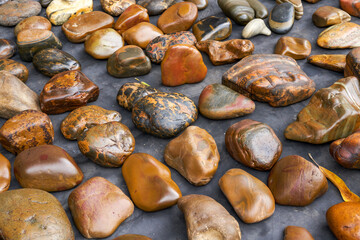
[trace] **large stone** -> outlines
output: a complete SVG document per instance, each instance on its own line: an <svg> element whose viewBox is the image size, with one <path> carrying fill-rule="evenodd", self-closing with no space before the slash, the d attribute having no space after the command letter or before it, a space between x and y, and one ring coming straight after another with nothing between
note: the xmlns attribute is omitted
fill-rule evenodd
<svg viewBox="0 0 360 240"><path fill-rule="evenodd" d="M156 89L151 87L144 84L135 82L136 83L126 83L121 86L118 92L117 96L117 100L120 106L130 111L132 111L132 109L136 102L142 98L150 94L156 93L157 91Z"/></svg>
<svg viewBox="0 0 360 240"><path fill-rule="evenodd" d="M167 9L176 2L174 1L176 0L137 0L137 4L142 6L146 8L148 11L149 15L153 16L154 15L158 15L165 11Z"/></svg>
<svg viewBox="0 0 360 240"><path fill-rule="evenodd" d="M117 20L113 28L121 34L130 28L133 27L139 23L144 22L149 22L149 16L147 12L147 9L139 5L135 4L134 4L130 6L120 15L120 16Z"/></svg>
<svg viewBox="0 0 360 240"><path fill-rule="evenodd" d="M329 149L330 153L335 160L342 166L346 168L353 169L360 169L360 157L359 159L360 151L359 147L360 143L360 132L358 131L357 131L345 138L342 138L337 140L332 143L331 144Z"/></svg>
<svg viewBox="0 0 360 240"><path fill-rule="evenodd" d="M284 231L284 236L283 240L314 240L314 239L307 229L303 228L304 227L292 226L287 226Z"/></svg>
<svg viewBox="0 0 360 240"><path fill-rule="evenodd" d="M146 48L150 41L157 37L164 34L163 33L159 28L158 28L154 25L148 22L141 22L122 33L122 35L125 41L130 45L136 45L144 49Z"/></svg>
<svg viewBox="0 0 360 240"><path fill-rule="evenodd" d="M193 32L198 42L208 40L219 40L217 41L223 40L229 37L232 32L232 24L230 19L226 17L223 17L209 16L195 23L192 28L192 32Z"/></svg>
<svg viewBox="0 0 360 240"><path fill-rule="evenodd" d="M359 42L360 34L360 27L358 24L350 22L344 22L339 24L331 26L319 34L317 41L317 44L321 47L330 49L334 49L353 48L360 47L360 40Z"/></svg>
<svg viewBox="0 0 360 240"><path fill-rule="evenodd" d="M40 3L36 1L26 0L12 0L0 5L0 25L5 26L14 26L24 19L33 16L38 15L41 11L41 7Z"/></svg>
<svg viewBox="0 0 360 240"><path fill-rule="evenodd" d="M331 6L323 6L321 7L320 7L313 13L312 18L313 23L318 27L325 27L330 26L344 22L347 22L351 20L351 16L349 14L342 10Z"/></svg>
<svg viewBox="0 0 360 240"><path fill-rule="evenodd" d="M16 37L21 31L22 31L30 29L42 29L51 31L52 26L49 20L44 17L40 16L33 16L28 18L27 18L18 23L14 29L14 33Z"/></svg>
<svg viewBox="0 0 360 240"><path fill-rule="evenodd" d="M5 191L9 189L11 180L11 166L10 161L1 154L0 155L0 193Z"/></svg>
<svg viewBox="0 0 360 240"><path fill-rule="evenodd" d="M0 59L8 59L14 56L17 50L17 47L14 41L7 39L0 39Z"/></svg>
<svg viewBox="0 0 360 240"><path fill-rule="evenodd" d="M197 6L198 10L202 10L206 8L208 5L208 0L184 0L187 2L191 2L195 4Z"/></svg>
<svg viewBox="0 0 360 240"><path fill-rule="evenodd" d="M279 5L276 5L272 10L269 17L269 26L272 31L278 34L284 34L289 32L292 28L294 23L295 13L294 7L291 3L287 2L286 2Z"/></svg>
<svg viewBox="0 0 360 240"><path fill-rule="evenodd" d="M10 73L16 77L23 82L26 82L28 78L29 72L26 66L22 64L11 59L0 59L0 71L6 71Z"/></svg>
<svg viewBox="0 0 360 240"><path fill-rule="evenodd" d="M339 72L344 72L345 67L346 63L346 55L340 54L336 54L330 55L324 54L322 55L313 55L307 58L307 61L312 64L322 68L331 70Z"/></svg>
<svg viewBox="0 0 360 240"><path fill-rule="evenodd" d="M346 59L346 64L344 74L345 77L351 76L355 76L356 77L360 80L360 47L352 50L347 54Z"/></svg>
<svg viewBox="0 0 360 240"><path fill-rule="evenodd" d="M256 18L252 20L243 28L242 35L243 38L250 38L256 36L260 34L268 36L271 35L271 31L266 25L264 21L264 20Z"/></svg>
<svg viewBox="0 0 360 240"><path fill-rule="evenodd" d="M285 55L293 58L297 60L302 59L304 59L310 55L311 51L311 42L307 40L308 39L285 36L280 38L279 39L275 47L274 53L276 54Z"/></svg>
<svg viewBox="0 0 360 240"><path fill-rule="evenodd" d="M118 16L122 14L127 8L136 3L136 1L134 0L100 0L101 6L104 11L113 16Z"/></svg>
<svg viewBox="0 0 360 240"><path fill-rule="evenodd" d="M342 9L344 10L351 15L356 17L360 17L360 1L358 0L340 0L339 2Z"/></svg>
<svg viewBox="0 0 360 240"><path fill-rule="evenodd" d="M150 238L142 235L134 234L124 234L126 235L122 235L117 237L111 240L153 240Z"/></svg>
<svg viewBox="0 0 360 240"><path fill-rule="evenodd" d="M277 5L278 4L281 4L286 2L290 3L294 6L295 12L295 17L297 20L301 19L304 13L302 2L301 0L276 0Z"/></svg>

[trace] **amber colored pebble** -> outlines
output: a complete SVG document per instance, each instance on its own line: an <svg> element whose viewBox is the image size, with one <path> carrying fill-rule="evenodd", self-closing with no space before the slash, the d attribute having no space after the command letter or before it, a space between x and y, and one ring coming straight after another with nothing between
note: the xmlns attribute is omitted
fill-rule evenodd
<svg viewBox="0 0 360 240"><path fill-rule="evenodd" d="M354 76L360 79L360 47L359 47L352 50L347 54L346 59L346 63L344 72L344 76L346 77L350 76Z"/></svg>
<svg viewBox="0 0 360 240"><path fill-rule="evenodd" d="M8 159L0 153L0 193L5 191L9 189L11 180L11 165Z"/></svg>
<svg viewBox="0 0 360 240"><path fill-rule="evenodd" d="M145 211L151 212L161 210L167 208L176 204L178 200L182 195L179 188L171 178L171 173L168 167L150 155L145 153L134 153L125 162L122 167L122 174L124 178L132 200L137 207Z"/></svg>
<svg viewBox="0 0 360 240"><path fill-rule="evenodd" d="M14 41L7 39L0 39L0 59L6 59L10 58L16 53L17 47Z"/></svg>
<svg viewBox="0 0 360 240"><path fill-rule="evenodd" d="M360 17L360 0L340 0L339 2L342 9L344 10L351 15L356 17Z"/></svg>
<svg viewBox="0 0 360 240"><path fill-rule="evenodd" d="M351 16L349 14L342 10L331 6L324 6L320 7L313 13L312 18L313 23L318 27L325 27L333 25L342 23L343 22L347 22L351 20Z"/></svg>
<svg viewBox="0 0 360 240"><path fill-rule="evenodd" d="M21 31L22 31L30 29L38 29L51 30L52 26L50 22L47 18L40 16L32 16L30 17L25 19L18 23L14 29L14 33L16 37Z"/></svg>
<svg viewBox="0 0 360 240"><path fill-rule="evenodd" d="M120 16L117 20L113 28L121 34L125 31L141 22L149 22L149 16L147 12L147 9L139 5L135 4L134 4L130 6L120 15Z"/></svg>
<svg viewBox="0 0 360 240"><path fill-rule="evenodd" d="M134 210L134 206L131 200L124 194L122 190L115 185L104 178L100 177L93 177L71 192L68 199L68 204L76 226L84 237L89 238L104 238L109 236L114 233L121 223L126 219L131 216Z"/></svg>
<svg viewBox="0 0 360 240"><path fill-rule="evenodd" d="M319 34L317 41L318 45L323 48L333 49L337 49L352 48L360 47L360 40L359 42L360 34L360 25L352 22L345 22L338 24L334 25L328 28Z"/></svg>
<svg viewBox="0 0 360 240"><path fill-rule="evenodd" d="M302 227L294 226L287 226L285 229L284 233L284 237L283 240L314 240L314 239L307 229L306 229Z"/></svg>
<svg viewBox="0 0 360 240"><path fill-rule="evenodd" d="M111 240L153 240L150 238L142 235L132 234L125 234L127 235L122 235L117 237Z"/></svg>
<svg viewBox="0 0 360 240"><path fill-rule="evenodd" d="M136 102L142 98L153 93L156 93L157 91L156 89L151 87L144 84L135 82L136 83L126 83L121 86L118 92L117 97L118 102L120 106L121 106L129 111L132 111L132 109Z"/></svg>
<svg viewBox="0 0 360 240"><path fill-rule="evenodd" d="M285 55L293 58L297 60L302 59L304 59L310 55L311 51L311 43L306 39L302 38L298 38L285 36L286 37L281 37L276 44L274 53L276 54Z"/></svg>
<svg viewBox="0 0 360 240"><path fill-rule="evenodd" d="M355 132L347 137L339 139L331 143L329 150L333 158L342 166L346 168L353 169L360 169L360 132Z"/></svg>
<svg viewBox="0 0 360 240"><path fill-rule="evenodd" d="M135 0L100 0L100 3L103 10L109 14L113 16L118 16L122 14L128 7L134 4L135 4Z"/></svg>
<svg viewBox="0 0 360 240"><path fill-rule="evenodd" d="M157 37L164 34L163 33L159 28L158 28L154 25L148 22L141 22L122 33L122 35L125 41L130 45L136 45L144 49L146 48L150 41Z"/></svg>
<svg viewBox="0 0 360 240"><path fill-rule="evenodd" d="M345 68L346 62L346 55L338 54L339 55L333 54L335 55L328 55L322 54L324 55L313 55L308 57L307 60L310 63L317 66L322 68L339 72L343 72Z"/></svg>
<svg viewBox="0 0 360 240"><path fill-rule="evenodd" d="M3 70L8 72L15 76L23 82L26 82L28 78L29 72L26 66L22 64L11 59L0 59L0 71L2 71Z"/></svg>
<svg viewBox="0 0 360 240"><path fill-rule="evenodd" d="M208 5L208 0L184 0L187 2L191 2L195 4L197 6L198 10L202 10L206 8Z"/></svg>

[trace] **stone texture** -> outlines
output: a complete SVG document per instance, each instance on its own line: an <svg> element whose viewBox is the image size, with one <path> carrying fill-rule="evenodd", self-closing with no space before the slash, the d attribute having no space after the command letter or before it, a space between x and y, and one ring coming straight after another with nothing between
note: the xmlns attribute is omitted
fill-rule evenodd
<svg viewBox="0 0 360 240"><path fill-rule="evenodd" d="M345 67L346 63L346 55L338 54L328 55L325 54L321 55L313 55L307 58L307 61L312 64L322 68L331 70L339 72L344 72Z"/></svg>
<svg viewBox="0 0 360 240"><path fill-rule="evenodd" d="M147 9L139 5L135 4L134 4L130 6L120 15L120 16L117 20L113 28L121 34L130 28L133 27L139 23L144 22L149 22L149 16L147 12Z"/></svg>
<svg viewBox="0 0 360 240"><path fill-rule="evenodd" d="M14 26L24 19L33 16L38 15L41 11L41 7L40 3L36 1L26 0L12 0L0 5L0 25L5 26Z"/></svg>
<svg viewBox="0 0 360 240"><path fill-rule="evenodd" d="M351 20L351 16L347 13L344 11L334 7L330 6L324 6L320 7L313 13L312 18L313 23L318 27L325 27L330 26L344 22L347 22Z"/></svg>
<svg viewBox="0 0 360 240"><path fill-rule="evenodd" d="M22 64L11 59L0 59L0 71L6 71L13 75L23 82L26 82L28 78L29 72L26 66Z"/></svg>
<svg viewBox="0 0 360 240"><path fill-rule="evenodd" d="M344 22L330 27L320 33L317 40L317 44L321 47L330 49L334 49L353 48L360 47L360 40L359 42L360 34L360 27L358 24L350 22Z"/></svg>
<svg viewBox="0 0 360 240"><path fill-rule="evenodd" d="M192 28L192 31L196 38L198 42L208 40L219 40L217 41L223 40L229 37L232 32L232 24L230 19L226 17L209 16L195 23Z"/></svg>
<svg viewBox="0 0 360 240"><path fill-rule="evenodd" d="M271 12L269 18L269 26L272 31L278 34L284 34L289 32L292 28L294 23L295 13L294 7L291 3L287 2L281 4L274 7Z"/></svg>
<svg viewBox="0 0 360 240"><path fill-rule="evenodd" d="M141 22L122 33L122 35L125 41L130 45L136 45L144 49L146 48L150 41L157 37L164 34L163 33L159 28L158 28L154 25L148 22Z"/></svg>
<svg viewBox="0 0 360 240"><path fill-rule="evenodd" d="M176 2L174 1L176 0L137 0L137 4L142 6L146 8L147 9L150 16L157 15L161 14L163 12Z"/></svg>
<svg viewBox="0 0 360 240"><path fill-rule="evenodd" d="M346 58L346 62L344 74L345 77L352 76L354 76L360 79L360 47L352 50L347 54Z"/></svg>
<svg viewBox="0 0 360 240"><path fill-rule="evenodd" d="M264 20L260 19L253 19L245 26L242 32L242 37L245 38L250 38L252 37L260 34L268 36L271 35L271 30L267 28L266 24L265 24Z"/></svg>
<svg viewBox="0 0 360 240"><path fill-rule="evenodd" d="M150 238L142 235L134 234L124 234L126 235L122 235L117 237L111 240L153 240Z"/></svg>
<svg viewBox="0 0 360 240"><path fill-rule="evenodd" d="M104 11L113 16L118 16L122 14L128 7L136 3L136 1L134 0L100 0L101 6Z"/></svg>
<svg viewBox="0 0 360 240"><path fill-rule="evenodd" d="M311 51L311 43L307 40L308 39L285 36L280 38L279 39L275 47L274 53L276 54L285 55L293 58L297 60L306 58L310 55Z"/></svg>
<svg viewBox="0 0 360 240"><path fill-rule="evenodd" d="M0 193L7 191L10 186L11 178L11 166L10 161L6 158L0 153Z"/></svg>
<svg viewBox="0 0 360 240"><path fill-rule="evenodd" d="M17 47L14 41L7 39L0 39L0 59L8 59L14 56L16 52L17 48Z"/></svg>
<svg viewBox="0 0 360 240"><path fill-rule="evenodd" d="M197 6L198 10L202 10L206 8L208 5L208 0L184 0L187 2L191 2L195 4Z"/></svg>
<svg viewBox="0 0 360 240"><path fill-rule="evenodd" d="M47 8L48 6L53 0L40 0L40 3L43 8Z"/></svg>
<svg viewBox="0 0 360 240"><path fill-rule="evenodd" d="M282 240L314 240L314 239L307 229L303 228L304 227L292 226L287 226L284 231L284 239Z"/></svg>
<svg viewBox="0 0 360 240"><path fill-rule="evenodd" d="M360 1L358 0L340 0L339 3L340 3L340 7L344 10L351 15L356 17L360 17Z"/></svg>
<svg viewBox="0 0 360 240"><path fill-rule="evenodd" d="M278 4L281 4L286 2L290 3L294 6L295 12L295 17L297 20L301 19L304 13L302 2L301 0L276 0L277 5Z"/></svg>
<svg viewBox="0 0 360 240"><path fill-rule="evenodd" d="M268 12L267 8L263 5L261 1L257 0L247 0L247 1L251 7L252 7L255 12L255 17L258 18L264 19L268 16Z"/></svg>
<svg viewBox="0 0 360 240"><path fill-rule="evenodd" d="M353 169L360 169L360 148L359 150L360 142L360 132L358 131L357 131L345 138L342 138L337 140L332 143L331 143L329 151L332 156L336 161L338 163L342 166L346 168Z"/></svg>
<svg viewBox="0 0 360 240"><path fill-rule="evenodd" d="M255 17L255 12L248 2L247 0L218 0L217 2L219 6L224 13L224 14L230 18L235 21L235 23L242 25L245 25Z"/></svg>
<svg viewBox="0 0 360 240"><path fill-rule="evenodd" d="M135 82L136 83L126 83L121 86L118 92L117 96L117 100L120 106L128 110L128 111L132 111L133 108L136 102L140 100L142 98L146 96L157 92L157 90L144 84Z"/></svg>
<svg viewBox="0 0 360 240"><path fill-rule="evenodd" d="M22 31L30 29L40 29L47 30L51 31L52 26L49 20L44 17L40 16L32 16L27 18L26 18L17 24L14 30L15 37L16 36Z"/></svg>

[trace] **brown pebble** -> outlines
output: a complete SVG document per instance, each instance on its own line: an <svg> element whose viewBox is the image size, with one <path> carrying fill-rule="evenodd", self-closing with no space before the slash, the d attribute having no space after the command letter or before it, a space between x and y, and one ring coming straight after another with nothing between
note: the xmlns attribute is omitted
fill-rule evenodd
<svg viewBox="0 0 360 240"><path fill-rule="evenodd" d="M144 50L149 43L149 42L155 38L161 35L163 35L163 32L158 28L154 25L148 22L142 22L132 27L125 31L122 35L127 44L132 45L136 45L142 48Z"/></svg>
<svg viewBox="0 0 360 240"><path fill-rule="evenodd" d="M40 16L34 16L27 18L18 23L14 29L14 33L16 37L20 31L31 29L41 29L48 30L50 31L52 26L49 20L44 17Z"/></svg>
<svg viewBox="0 0 360 240"><path fill-rule="evenodd" d="M285 36L286 37L281 37L276 44L274 53L276 54L285 55L293 58L297 60L302 59L304 59L310 55L311 51L311 43L306 39L302 38L298 38Z"/></svg>

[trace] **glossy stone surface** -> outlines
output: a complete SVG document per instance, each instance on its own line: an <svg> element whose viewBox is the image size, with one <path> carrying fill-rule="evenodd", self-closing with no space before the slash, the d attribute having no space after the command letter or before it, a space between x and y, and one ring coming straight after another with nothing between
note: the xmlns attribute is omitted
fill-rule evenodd
<svg viewBox="0 0 360 240"><path fill-rule="evenodd" d="M0 193L7 191L10 186L11 178L11 165L8 159L1 154L0 155Z"/></svg>
<svg viewBox="0 0 360 240"><path fill-rule="evenodd" d="M345 11L351 15L356 17L360 17L360 1L358 0L340 0L339 3L340 3L340 7Z"/></svg>
<svg viewBox="0 0 360 240"><path fill-rule="evenodd" d="M12 240L34 239L43 240L47 239L58 240L74 240L74 234L69 220L61 204L53 195L42 190L34 189L18 189L4 192L0 194L0 227L3 239ZM26 236L23 235L25 231Z"/></svg>
<svg viewBox="0 0 360 240"><path fill-rule="evenodd" d="M136 45L144 49L146 48L150 41L157 37L164 34L163 33L159 28L158 28L154 25L148 22L141 22L122 33L122 35L125 41L130 45Z"/></svg>
<svg viewBox="0 0 360 240"><path fill-rule="evenodd" d="M164 158L166 163L171 167L175 169L192 184L196 186L202 186L210 182L217 170L220 157L216 143L212 136L204 129L194 126L188 126L183 133L168 143L164 152Z"/></svg>
<svg viewBox="0 0 360 240"><path fill-rule="evenodd" d="M295 11L294 7L291 3L287 2L286 2L279 5L276 5L272 10L269 17L269 26L272 31L278 34L283 34L287 33L292 29L294 22L295 15Z"/></svg>
<svg viewBox="0 0 360 240"><path fill-rule="evenodd" d="M239 224L222 205L210 197L202 195L191 194L180 198L177 205L184 214L187 228L188 240L212 239L233 240L241 240L241 234Z"/></svg>
<svg viewBox="0 0 360 240"><path fill-rule="evenodd" d="M184 0L187 2L191 2L195 4L197 6L198 10L202 10L206 8L208 5L208 0Z"/></svg>
<svg viewBox="0 0 360 240"><path fill-rule="evenodd" d="M0 100L0 117L6 119L10 118L24 110L31 109L40 110L39 102L39 98L37 94L26 85L19 79L7 71L0 71L0 95L3 96Z"/></svg>
<svg viewBox="0 0 360 240"><path fill-rule="evenodd" d="M307 58L307 61L312 64L322 68L331 70L339 72L343 72L345 68L346 62L346 55L338 54L328 55L325 54L321 55L313 55Z"/></svg>
<svg viewBox="0 0 360 240"><path fill-rule="evenodd" d="M337 140L332 143L331 143L329 151L333 158L342 166L346 168L353 169L360 169L360 132L357 131L345 138L342 138Z"/></svg>
<svg viewBox="0 0 360 240"><path fill-rule="evenodd" d="M278 161L271 170L268 179L268 185L274 197L277 204L293 206L305 206L311 204L315 199L320 197L327 191L328 185L326 177L315 165L301 157L296 155L291 155L283 158Z"/></svg>
<svg viewBox="0 0 360 240"><path fill-rule="evenodd" d="M245 38L250 38L252 37L260 34L268 36L271 35L271 31L266 25L263 19L253 19L245 26L242 32L242 37Z"/></svg>
<svg viewBox="0 0 360 240"><path fill-rule="evenodd" d="M79 138L83 132L87 131L94 126L110 122L120 122L122 117L121 117L120 113L111 110L107 110L101 107L94 105L90 105L88 106L84 106L76 109L71 112L61 123L60 129L62 133L65 138L71 140L75 140Z"/></svg>
<svg viewBox="0 0 360 240"><path fill-rule="evenodd" d="M150 238L142 235L134 234L124 234L126 235L122 235L117 237L111 240L153 240Z"/></svg>
<svg viewBox="0 0 360 240"><path fill-rule="evenodd" d="M301 0L276 0L277 5L278 4L281 4L286 2L290 3L294 6L295 12L295 17L297 20L301 19L304 13L302 2Z"/></svg>
<svg viewBox="0 0 360 240"><path fill-rule="evenodd" d="M251 55L254 50L254 46L252 42L248 40L238 39L231 39L233 40L223 41L208 40L197 42L196 46L199 50L207 53L208 54L213 65L221 65L231 63L241 59L249 55Z"/></svg>
<svg viewBox="0 0 360 240"><path fill-rule="evenodd" d="M49 20L44 17L40 16L33 16L26 18L17 24L15 28L14 27L14 32L15 36L17 36L19 32L30 29L42 29L51 31L52 26Z"/></svg>
<svg viewBox="0 0 360 240"><path fill-rule="evenodd" d="M0 59L8 59L12 57L16 53L17 47L14 41L7 39L0 39Z"/></svg>
<svg viewBox="0 0 360 240"><path fill-rule="evenodd" d="M347 54L346 59L346 64L344 74L345 77L352 76L354 76L360 79L360 47L352 50Z"/></svg>
<svg viewBox="0 0 360 240"><path fill-rule="evenodd" d="M301 69L294 59L287 56L272 54L259 54L255 55L251 55L243 59L232 67L223 75L222 80L223 84L244 95L258 101L267 102L273 107L286 106L301 101L310 97L315 90L315 84Z"/></svg>
<svg viewBox="0 0 360 240"><path fill-rule="evenodd" d="M311 44L308 39L285 36L280 38L279 39L275 47L274 53L276 54L285 55L293 58L297 60L306 58L310 55L311 51Z"/></svg>
<svg viewBox="0 0 360 240"><path fill-rule="evenodd" d="M90 55L96 59L108 59L113 53L119 49L124 46L124 41L120 34L113 29L111 28L107 28L99 30L98 30L92 34L90 36L86 41L84 45L85 49L86 52Z"/></svg>
<svg viewBox="0 0 360 240"><path fill-rule="evenodd" d="M134 153L127 159L122 167L122 173L132 200L137 207L145 211L150 212L161 210L167 208L176 204L178 200L182 195L179 188L171 178L171 173L168 167L167 167L159 161L150 155L145 153Z"/></svg>
<svg viewBox="0 0 360 240"><path fill-rule="evenodd" d="M321 47L330 49L334 49L353 48L360 47L360 40L359 42L360 34L360 27L358 24L350 22L344 22L330 27L320 33L317 40L317 44Z"/></svg>
<svg viewBox="0 0 360 240"><path fill-rule="evenodd" d="M0 71L6 71L10 73L16 77L23 82L26 82L28 78L29 72L26 66L22 64L11 59L0 59Z"/></svg>
<svg viewBox="0 0 360 240"><path fill-rule="evenodd" d="M307 229L303 228L304 227L292 226L287 226L284 231L284 236L283 240L314 240L314 239Z"/></svg>
<svg viewBox="0 0 360 240"><path fill-rule="evenodd" d="M70 71L62 72L52 77L45 85L40 95L40 106L42 111L48 114L57 114L73 110L80 107L85 105L89 102L96 101L99 95L99 87L86 77L82 72L74 70L75 71Z"/></svg>
<svg viewBox="0 0 360 240"><path fill-rule="evenodd" d="M146 56L141 48L137 46L133 45L128 45L119 49L110 56L107 62L107 70L110 75L114 77L121 78L129 77L138 76L144 75L149 73L151 69L151 64L150 59Z"/></svg>
<svg viewBox="0 0 360 240"><path fill-rule="evenodd" d="M129 111L132 111L132 109L136 102L140 100L142 98L150 94L156 93L157 91L156 89L140 83L134 82L136 83L126 83L121 86L118 92L117 97L118 104Z"/></svg>
<svg viewBox="0 0 360 240"><path fill-rule="evenodd" d="M222 191L233 207L235 211L242 221L246 223L254 223L259 222L270 217L274 213L275 209L275 200L269 188L261 181L255 177L245 171L241 169L230 169L221 177L219 181L219 185Z"/></svg>
<svg viewBox="0 0 360 240"><path fill-rule="evenodd" d="M168 86L177 86L188 83L197 83L205 79L207 72L207 68L204 62L201 54L196 47L183 44L174 45L169 47L165 54L164 58L161 64L161 76L162 84Z"/></svg>
<svg viewBox="0 0 360 240"><path fill-rule="evenodd" d="M38 15L41 11L41 7L40 3L36 1L26 0L12 0L14 1L9 1L1 5L0 6L0 25L5 26L14 26L24 19L33 16Z"/></svg>
<svg viewBox="0 0 360 240"><path fill-rule="evenodd" d="M268 12L267 8L263 5L261 1L257 0L247 0L247 1L251 7L252 7L255 12L255 17L258 18L264 19L268 16Z"/></svg>
<svg viewBox="0 0 360 240"><path fill-rule="evenodd" d="M137 0L137 4L142 6L146 8L147 9L150 16L157 15L161 14L163 12L176 2L174 1L176 0Z"/></svg>
<svg viewBox="0 0 360 240"><path fill-rule="evenodd" d="M94 11L86 13L73 17L67 21L62 25L62 30L65 35L70 42L77 43L83 42L94 32L100 29L109 28L113 26L114 22L114 18L108 14L100 11Z"/></svg>
<svg viewBox="0 0 360 240"><path fill-rule="evenodd" d="M58 38L54 34L54 33L48 30L40 29L29 29L20 32L17 36L17 43L19 54L22 60L27 61L32 61L35 54L41 50L48 48L55 48L62 49L62 44Z"/></svg>
<svg viewBox="0 0 360 240"><path fill-rule="evenodd" d="M17 154L27 149L41 145L52 144L54 137L54 131L52 123L50 119L46 114L36 110L25 110L11 118L6 121L0 129L0 142L3 147L7 150L12 153Z"/></svg>
<svg viewBox="0 0 360 240"><path fill-rule="evenodd" d="M235 23L242 25L245 25L255 17L255 12L253 8L252 8L247 0L218 0L217 2L219 6L224 13L224 14L230 18L235 21Z"/></svg>
<svg viewBox="0 0 360 240"><path fill-rule="evenodd" d="M136 127L142 131L162 138L169 138L175 136L191 124L196 121L198 114L195 103L191 99L180 93L170 93L158 92L160 93L155 93L145 96L135 103L132 112L132 120Z"/></svg>
<svg viewBox="0 0 360 240"><path fill-rule="evenodd" d="M348 77L339 80L329 87L318 90L311 99L308 105L299 112L297 119L286 128L284 134L287 139L315 144L320 144L346 137L360 127L360 94L359 96L360 89L359 80L354 77Z"/></svg>
<svg viewBox="0 0 360 240"><path fill-rule="evenodd" d="M340 9L330 6L323 6L321 7L320 7L313 13L312 18L313 23L318 27L325 27L330 26L344 22L347 22L351 20L351 16L346 12Z"/></svg>
<svg viewBox="0 0 360 240"><path fill-rule="evenodd" d="M195 23L192 28L192 31L196 38L198 42L208 40L219 40L217 41L223 40L229 37L232 32L232 24L230 19L226 17L209 16Z"/></svg>
<svg viewBox="0 0 360 240"><path fill-rule="evenodd" d="M93 177L77 188L69 194L68 203L69 207L76 226L82 235L87 238L104 238L113 234L122 222L132 215L134 208L132 201L124 194L122 190L115 185L104 178L100 177Z"/></svg>
<svg viewBox="0 0 360 240"><path fill-rule="evenodd" d="M72 70L76 70L81 71L81 66L80 62L73 57L73 56L68 53L58 49L54 48L47 48L40 51L35 54L32 61L35 68L43 74L49 77L52 77L59 73Z"/></svg>
<svg viewBox="0 0 360 240"><path fill-rule="evenodd" d="M127 8L120 16L117 20L113 28L121 34L125 31L141 22L149 22L149 16L147 12L147 9L141 6L136 4L133 4Z"/></svg>
<svg viewBox="0 0 360 240"><path fill-rule="evenodd" d="M252 113L255 109L255 103L250 99L221 84L212 84L205 87L201 93L199 97L198 105L200 113L204 116L210 119L229 119L238 117L246 115Z"/></svg>
<svg viewBox="0 0 360 240"><path fill-rule="evenodd" d="M146 54L150 59L152 62L156 63L160 63L163 59L168 48L174 45L180 44L195 45L196 43L196 39L194 35L190 32L188 31L184 31L180 32L168 34L167 34L159 36L150 41L145 50Z"/></svg>
<svg viewBox="0 0 360 240"><path fill-rule="evenodd" d="M83 173L72 157L63 149L54 145L42 145L21 151L17 156L14 162L14 173L17 180L23 188L32 188L39 189L50 192L57 191L62 191L70 189L80 184L83 179Z"/></svg>
<svg viewBox="0 0 360 240"><path fill-rule="evenodd" d="M136 1L134 0L100 0L101 5L103 10L109 14L113 16L118 16L122 14L128 7L136 3Z"/></svg>

